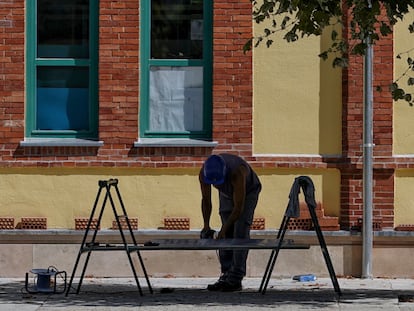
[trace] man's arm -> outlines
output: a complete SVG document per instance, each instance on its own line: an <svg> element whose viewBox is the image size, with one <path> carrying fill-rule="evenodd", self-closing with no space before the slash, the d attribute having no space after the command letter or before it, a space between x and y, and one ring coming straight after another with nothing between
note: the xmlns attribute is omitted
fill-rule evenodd
<svg viewBox="0 0 414 311"><path fill-rule="evenodd" d="M210 230L210 220L212 211L211 194L211 185L204 183L202 175L202 169L199 174L199 179L201 190L202 198L201 205L202 213L204 224L203 230L201 231L206 231Z"/></svg>
<svg viewBox="0 0 414 311"><path fill-rule="evenodd" d="M237 170L233 171L231 178L231 182L233 187L233 205L234 203L233 209L226 223L223 224L221 229L218 235L218 239L225 238L226 233L231 226L238 220L241 215L243 211L244 207L246 192L246 179L248 171L245 166L241 165Z"/></svg>

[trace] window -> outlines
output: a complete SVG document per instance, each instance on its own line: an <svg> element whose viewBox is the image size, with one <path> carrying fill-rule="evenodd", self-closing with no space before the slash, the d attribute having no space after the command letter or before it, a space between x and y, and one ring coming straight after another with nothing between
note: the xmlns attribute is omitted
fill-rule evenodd
<svg viewBox="0 0 414 311"><path fill-rule="evenodd" d="M97 72L98 0L35 0L27 2L28 17L27 22L27 82L26 137L44 137L97 139L97 110L98 106L97 93Z"/></svg>
<svg viewBox="0 0 414 311"><path fill-rule="evenodd" d="M211 139L211 118L212 34L212 0L152 0L141 2L142 10L141 41L141 79L140 124L140 137L145 138L178 138L176 137L207 139Z"/></svg>

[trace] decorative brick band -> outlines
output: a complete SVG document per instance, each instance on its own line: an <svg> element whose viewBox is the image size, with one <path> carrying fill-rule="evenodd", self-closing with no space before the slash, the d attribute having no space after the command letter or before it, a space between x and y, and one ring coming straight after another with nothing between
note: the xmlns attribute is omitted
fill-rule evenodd
<svg viewBox="0 0 414 311"><path fill-rule="evenodd" d="M47 228L47 218L41 217L23 217L21 218L20 229L37 230L46 230Z"/></svg>
<svg viewBox="0 0 414 311"><path fill-rule="evenodd" d="M75 230L86 230L88 225L89 219L89 218L84 217L74 218L75 224ZM94 218L96 219L92 219L90 227L90 230L95 230L96 228L100 229L100 227L98 227L98 219Z"/></svg>
<svg viewBox="0 0 414 311"><path fill-rule="evenodd" d="M312 220L309 218L291 218L288 225L288 229L291 230L311 230L312 228Z"/></svg>
<svg viewBox="0 0 414 311"><path fill-rule="evenodd" d="M128 218L128 220L132 230L138 230L138 218ZM128 230L129 228L128 229L127 219L124 217L119 217L119 220L121 227L122 230ZM112 229L114 230L118 230L118 224L116 220L113 220L112 223Z"/></svg>
<svg viewBox="0 0 414 311"><path fill-rule="evenodd" d="M166 230L189 230L190 228L190 219L185 217L166 217L168 218L164 218L164 225L163 229Z"/></svg>
<svg viewBox="0 0 414 311"><path fill-rule="evenodd" d="M0 217L0 230L9 230L14 229L14 224L15 220L14 217Z"/></svg>
<svg viewBox="0 0 414 311"><path fill-rule="evenodd" d="M251 230L265 230L265 218L261 218L263 217L259 218L254 218L251 226Z"/></svg>

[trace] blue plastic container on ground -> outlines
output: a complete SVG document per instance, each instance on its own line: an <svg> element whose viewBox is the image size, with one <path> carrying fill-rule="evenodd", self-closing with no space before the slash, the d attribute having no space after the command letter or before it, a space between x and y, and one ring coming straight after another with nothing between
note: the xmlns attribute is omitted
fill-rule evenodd
<svg viewBox="0 0 414 311"><path fill-rule="evenodd" d="M307 282L316 281L316 276L312 274L305 274L301 275L297 275L293 277L293 281L294 280L301 282Z"/></svg>

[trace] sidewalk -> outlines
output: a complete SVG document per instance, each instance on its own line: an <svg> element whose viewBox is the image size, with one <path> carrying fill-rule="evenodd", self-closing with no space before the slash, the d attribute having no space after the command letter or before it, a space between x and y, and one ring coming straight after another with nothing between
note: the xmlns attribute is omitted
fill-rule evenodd
<svg viewBox="0 0 414 311"><path fill-rule="evenodd" d="M151 310L208 310L244 310L248 311L265 310L402 310L414 310L414 279L350 279L340 278L339 282L343 295L338 299L335 295L330 278L319 279L313 282L299 282L288 279L271 279L267 292L263 295L257 292L261 279L255 278L245 279L243 283L244 291L232 293L210 292L205 289L207 284L216 281L210 278L154 278L150 280L154 291L153 295L149 293L144 279L139 279L144 291L144 297L139 295L134 279L102 278L85 279L79 294L75 294L74 288L68 296L61 294L29 294L25 289L25 281L21 279L0 279L0 311L18 311L70 310L82 311L89 310L140 310L144 311Z"/></svg>

